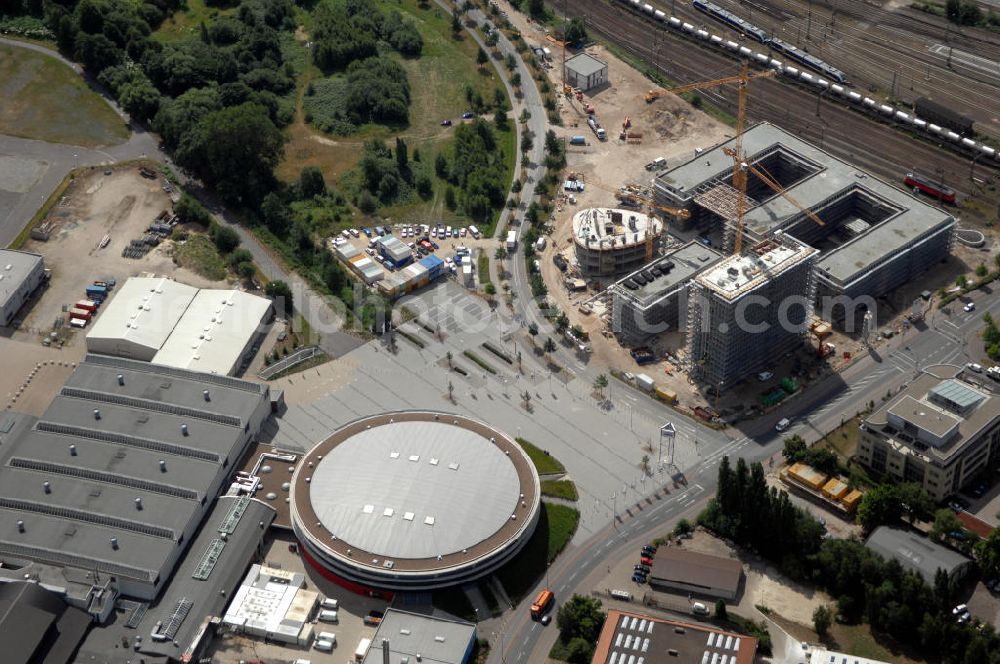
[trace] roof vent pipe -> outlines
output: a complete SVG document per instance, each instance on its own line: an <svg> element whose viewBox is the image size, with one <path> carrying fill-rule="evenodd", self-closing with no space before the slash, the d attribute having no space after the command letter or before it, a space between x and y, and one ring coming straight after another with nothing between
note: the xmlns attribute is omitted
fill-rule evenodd
<svg viewBox="0 0 1000 664"><path fill-rule="evenodd" d="M117 550L118 550L119 546L118 545L118 538L113 536L110 538L110 542L112 549Z"/></svg>
<svg viewBox="0 0 1000 664"><path fill-rule="evenodd" d="M208 391L207 389L203 391L203 396L205 401L207 402L211 401L209 389Z"/></svg>
<svg viewBox="0 0 1000 664"><path fill-rule="evenodd" d="M187 424L181 424L181 431L183 436L188 436L188 428Z"/></svg>
<svg viewBox="0 0 1000 664"><path fill-rule="evenodd" d="M99 409L94 409L93 411L94 419L96 420L100 420L101 418L101 414Z"/></svg>
<svg viewBox="0 0 1000 664"><path fill-rule="evenodd" d="M70 444L69 447L69 452L71 456L77 456L77 449L75 444Z"/></svg>
<svg viewBox="0 0 1000 664"><path fill-rule="evenodd" d="M136 509L141 511L143 508L142 500L141 497L137 497L136 499L135 497L135 503Z"/></svg>
<svg viewBox="0 0 1000 664"><path fill-rule="evenodd" d="M161 472L166 472L166 464L165 460L161 459L160 459L158 463L159 463L159 467Z"/></svg>
<svg viewBox="0 0 1000 664"><path fill-rule="evenodd" d="M17 528L19 533L24 533L25 531L25 525L23 520L18 520L17 523Z"/></svg>
<svg viewBox="0 0 1000 664"><path fill-rule="evenodd" d="M50 482L46 481L44 482L43 483L43 488L45 493L47 494L51 493L51 486Z"/></svg>
<svg viewBox="0 0 1000 664"><path fill-rule="evenodd" d="M117 380L119 385L122 386L124 385L124 379L123 374L118 374L117 376Z"/></svg>

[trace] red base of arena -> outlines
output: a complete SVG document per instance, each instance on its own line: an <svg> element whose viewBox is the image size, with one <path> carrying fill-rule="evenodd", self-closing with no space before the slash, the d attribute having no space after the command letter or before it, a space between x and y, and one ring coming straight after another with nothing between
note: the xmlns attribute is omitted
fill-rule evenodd
<svg viewBox="0 0 1000 664"><path fill-rule="evenodd" d="M394 596L392 591L385 590L358 583L342 577L334 573L327 568L320 562L313 558L303 546L299 544L298 549L306 561L325 578L350 591L363 596L381 598L391 602Z"/></svg>

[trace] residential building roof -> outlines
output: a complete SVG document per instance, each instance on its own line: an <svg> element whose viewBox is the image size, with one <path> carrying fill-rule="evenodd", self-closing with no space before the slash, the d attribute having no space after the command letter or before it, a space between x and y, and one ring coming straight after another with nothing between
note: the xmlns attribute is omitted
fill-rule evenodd
<svg viewBox="0 0 1000 664"><path fill-rule="evenodd" d="M447 619L390 608L385 614L372 641L372 645L364 659L362 664L381 664L383 660L383 648L388 647L391 662L417 661L416 656L420 655L420 661L430 664L462 664L476 636L476 625L467 622ZM388 645L384 646L382 641L387 641Z"/></svg>

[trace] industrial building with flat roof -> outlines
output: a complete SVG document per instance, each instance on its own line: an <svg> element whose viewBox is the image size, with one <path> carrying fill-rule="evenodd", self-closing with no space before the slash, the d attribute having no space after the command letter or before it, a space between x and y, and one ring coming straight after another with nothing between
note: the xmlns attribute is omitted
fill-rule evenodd
<svg viewBox="0 0 1000 664"><path fill-rule="evenodd" d="M115 578L118 591L127 596L148 600L157 596L236 464L270 412L269 390L266 385L108 356L89 355L73 372L40 418L22 416L9 419L0 438L0 561L13 566L32 561L55 567L72 568Z"/></svg>
<svg viewBox="0 0 1000 664"><path fill-rule="evenodd" d="M660 590L684 593L702 597L719 598L733 600L740 594L744 579L744 574L740 560L719 557L686 550L678 547L665 547L660 550L654 560L649 580L650 587Z"/></svg>
<svg viewBox="0 0 1000 664"><path fill-rule="evenodd" d="M66 664L70 662L91 623L91 617L80 609L68 606L58 594L49 590L36 581L13 580L0 583L0 650L4 664Z"/></svg>
<svg viewBox="0 0 1000 664"><path fill-rule="evenodd" d="M813 269L818 251L783 233L748 247L741 255L730 256L701 273L692 281L687 324L688 356L693 376L720 391L732 387L746 376L773 365L776 359L800 345L812 316L815 285Z"/></svg>
<svg viewBox="0 0 1000 664"><path fill-rule="evenodd" d="M891 664L891 663L830 650L823 648L817 648L810 651L809 656L808 664Z"/></svg>
<svg viewBox="0 0 1000 664"><path fill-rule="evenodd" d="M319 593L306 589L306 578L303 573L286 571L254 563L235 593L222 619L223 626L237 633L244 633L268 640L307 646L311 643L313 636L312 616L319 600Z"/></svg>
<svg viewBox="0 0 1000 664"><path fill-rule="evenodd" d="M24 304L44 281L45 273L44 262L41 255L17 250L0 249L0 327L5 327L11 324Z"/></svg>
<svg viewBox="0 0 1000 664"><path fill-rule="evenodd" d="M608 63L584 52L582 52L564 62L565 82L573 87L585 91L603 84L608 83Z"/></svg>
<svg viewBox="0 0 1000 664"><path fill-rule="evenodd" d="M819 296L878 297L909 281L949 253L956 221L950 213L921 201L907 193L769 123L759 123L744 132L742 142L746 161L750 166L745 220L745 242L754 243L782 231L822 251L816 267ZM733 159L723 151L734 146L733 138L658 176L654 183L657 204L687 208L691 214L689 223L704 227L726 224L727 246L731 246L736 215L737 192L732 186ZM819 225L789 199L773 191L753 170L760 170L777 182L800 205L812 211L824 224ZM835 321L846 317L842 306L829 314Z"/></svg>
<svg viewBox="0 0 1000 664"><path fill-rule="evenodd" d="M386 661L394 662L424 662L428 664L466 664L471 661L477 634L476 625L468 622L447 619L390 608L385 613L372 640L372 644L362 664L382 664Z"/></svg>
<svg viewBox="0 0 1000 664"><path fill-rule="evenodd" d="M76 662L100 662L104 664L134 664L138 658L148 664L171 664L175 662L197 662L215 635L215 630L247 567L263 554L265 533L272 523L275 512L270 506L250 497L225 495L219 498L205 520L204 525L191 544L161 597L151 604L119 599L114 612L107 623L92 628L79 649Z"/></svg>
<svg viewBox="0 0 1000 664"><path fill-rule="evenodd" d="M199 289L165 278L132 277L120 286L112 298L103 308L87 336L88 352L138 359L161 365L227 375L239 373L251 359L258 343L274 314L274 307L270 300L237 290Z"/></svg>
<svg viewBox="0 0 1000 664"><path fill-rule="evenodd" d="M697 242L693 241L672 250L612 285L610 291L612 298L612 329L624 342L640 342L651 336L670 330L683 328L687 317L687 295L690 280L722 259L720 253Z"/></svg>
<svg viewBox="0 0 1000 664"><path fill-rule="evenodd" d="M425 590L451 586L479 578L493 571L520 551L535 529L540 513L540 484L536 469L518 444L503 433L479 421L455 415L431 412L405 411L363 418L347 425L313 448L294 472L290 494L292 525L307 560L331 579L353 590Z"/></svg>
<svg viewBox="0 0 1000 664"><path fill-rule="evenodd" d="M612 609L608 612L590 664L658 664L662 662L676 662L680 664L750 664L754 662L758 642L756 638L719 629L709 625L657 618L649 615Z"/></svg>
<svg viewBox="0 0 1000 664"><path fill-rule="evenodd" d="M1000 397L989 388L964 381L961 368L938 366L933 368L934 374L922 373L900 393L879 407L862 421L857 456L859 461L880 473L901 481L919 483L935 501L941 501L969 483L993 461L1000 457Z"/></svg>
<svg viewBox="0 0 1000 664"><path fill-rule="evenodd" d="M660 244L663 225L660 220L634 210L602 208L588 208L578 212L573 216L572 227L576 259L582 273L593 276L610 276L633 270L651 260Z"/></svg>
<svg viewBox="0 0 1000 664"><path fill-rule="evenodd" d="M926 537L913 531L879 525L866 540L866 547L888 560L897 560L904 569L919 573L929 586L933 587L938 570L943 569L953 581L958 582L973 568L973 561L950 549L931 541Z"/></svg>

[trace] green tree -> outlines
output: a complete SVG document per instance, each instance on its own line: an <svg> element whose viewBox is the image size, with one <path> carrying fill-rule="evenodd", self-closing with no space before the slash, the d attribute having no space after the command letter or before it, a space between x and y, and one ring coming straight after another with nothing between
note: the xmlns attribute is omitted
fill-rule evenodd
<svg viewBox="0 0 1000 664"><path fill-rule="evenodd" d="M986 277L989 271L985 263L980 263L975 269L975 273L977 277L981 278Z"/></svg>
<svg viewBox="0 0 1000 664"><path fill-rule="evenodd" d="M911 525L918 519L930 517L933 509L933 501L919 483L911 482L895 485L896 493L899 499L902 510L907 516Z"/></svg>
<svg viewBox="0 0 1000 664"><path fill-rule="evenodd" d="M561 333L569 328L569 320L565 312L559 312L556 318L555 323L557 331Z"/></svg>
<svg viewBox="0 0 1000 664"><path fill-rule="evenodd" d="M445 203L447 208L452 211L456 209L457 203L454 189L449 186L445 192Z"/></svg>
<svg viewBox="0 0 1000 664"><path fill-rule="evenodd" d="M832 613L826 605L819 605L814 611L812 616L814 629L818 635L822 638L826 636L832 623Z"/></svg>
<svg viewBox="0 0 1000 664"><path fill-rule="evenodd" d="M975 555L978 563L983 572L986 576L995 578L1000 575L1000 529L995 529L984 539L979 541L975 546Z"/></svg>
<svg viewBox="0 0 1000 664"><path fill-rule="evenodd" d="M857 511L857 520L867 533L882 525L896 523L901 517L903 510L897 491L893 485L884 484L872 488L864 494Z"/></svg>
<svg viewBox="0 0 1000 664"><path fill-rule="evenodd" d="M301 170L298 182L298 188L301 198L308 199L325 194L326 192L326 185L322 171L317 166L306 166Z"/></svg>
<svg viewBox="0 0 1000 664"><path fill-rule="evenodd" d="M567 660L570 664L589 664L593 657L595 645L583 638L578 637L574 637L566 644Z"/></svg>
<svg viewBox="0 0 1000 664"><path fill-rule="evenodd" d="M236 230L230 226L218 224L213 224L210 229L210 234L213 241L220 253L227 254L234 250L240 243L240 237Z"/></svg>
<svg viewBox="0 0 1000 664"><path fill-rule="evenodd" d="M195 223L204 226L208 226L211 220L211 216L207 209L198 201L185 191L181 196L180 200L174 205L174 211L182 222L187 223Z"/></svg>
<svg viewBox="0 0 1000 664"><path fill-rule="evenodd" d="M594 381L593 384L594 389L598 391L603 398L604 391L608 386L609 383L607 375L602 373L597 376Z"/></svg>
<svg viewBox="0 0 1000 664"><path fill-rule="evenodd" d="M793 463L802 460L807 452L808 447L804 439L798 435L794 435L784 438L784 446L782 451L782 455L788 463Z"/></svg>
<svg viewBox="0 0 1000 664"><path fill-rule="evenodd" d="M549 353L555 352L557 348L556 344L553 339L549 337L544 343L543 347L543 351L548 354Z"/></svg>
<svg viewBox="0 0 1000 664"><path fill-rule="evenodd" d="M577 44L587 40L587 33L583 21L578 18L574 18L564 25L564 40L571 44Z"/></svg>
<svg viewBox="0 0 1000 664"><path fill-rule="evenodd" d="M962 523L956 515L951 509L944 508L937 510L934 514L934 520L931 535L932 538L939 541L952 532L962 532L964 528Z"/></svg>
<svg viewBox="0 0 1000 664"><path fill-rule="evenodd" d="M501 261L506 259L508 255L506 248L502 246L496 248L494 255L494 259Z"/></svg>
<svg viewBox="0 0 1000 664"><path fill-rule="evenodd" d="M528 12L532 18L540 20L544 19L546 16L545 6L543 0L528 0Z"/></svg>
<svg viewBox="0 0 1000 664"><path fill-rule="evenodd" d="M964 289L968 286L968 278L964 275L959 275L956 279L956 284L959 288Z"/></svg>
<svg viewBox="0 0 1000 664"><path fill-rule="evenodd" d="M238 266L243 263L252 263L253 257L250 251L244 248L238 248L228 255L228 264L235 269L238 269Z"/></svg>
<svg viewBox="0 0 1000 664"><path fill-rule="evenodd" d="M286 316L290 315L293 310L293 297L292 292L289 286L285 281L278 280L268 282L265 288L265 294L273 300L283 311Z"/></svg>
<svg viewBox="0 0 1000 664"><path fill-rule="evenodd" d="M453 12L451 18L451 30L453 38L457 39L461 33L462 29L462 25L460 17L460 11L456 8Z"/></svg>
<svg viewBox="0 0 1000 664"><path fill-rule="evenodd" d="M562 149L562 145L554 131L550 129L546 132L545 139L545 153L551 155L556 155L561 153Z"/></svg>
<svg viewBox="0 0 1000 664"><path fill-rule="evenodd" d="M446 157L440 153L436 155L434 165L436 176L442 179L446 179L448 175L448 163Z"/></svg>
<svg viewBox="0 0 1000 664"><path fill-rule="evenodd" d="M245 204L257 204L270 190L274 179L273 172L283 154L284 136L271 120L266 109L258 104L247 103L213 112L203 117L194 129L185 135L176 154L179 165L201 174L208 184L215 186L220 195L228 201Z"/></svg>
<svg viewBox="0 0 1000 664"><path fill-rule="evenodd" d="M248 281L256 275L256 269L252 262L240 262L237 267L237 273L242 280Z"/></svg>
<svg viewBox="0 0 1000 664"><path fill-rule="evenodd" d="M538 335L539 331L538 325L534 322L530 322L528 326L528 330L529 334L533 337Z"/></svg>
<svg viewBox="0 0 1000 664"><path fill-rule="evenodd" d="M409 171L408 150L406 143L401 137L396 137L396 156L397 166L400 173L404 174Z"/></svg>
<svg viewBox="0 0 1000 664"><path fill-rule="evenodd" d="M485 50L480 47L477 54L476 60L478 68L482 69L485 64L489 62L489 57Z"/></svg>
<svg viewBox="0 0 1000 664"><path fill-rule="evenodd" d="M567 643L575 638L581 638L590 643L596 643L605 619L601 601L593 597L581 595L573 595L570 599L562 604L557 612L556 621L560 631L560 638Z"/></svg>

